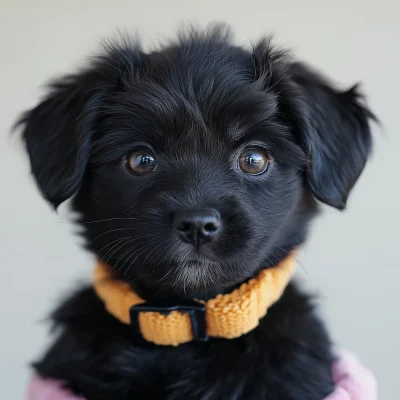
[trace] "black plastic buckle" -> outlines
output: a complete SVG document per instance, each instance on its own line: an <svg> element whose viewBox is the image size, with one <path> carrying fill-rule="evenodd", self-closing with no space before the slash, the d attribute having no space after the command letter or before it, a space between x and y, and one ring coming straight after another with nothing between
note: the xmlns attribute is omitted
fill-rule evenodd
<svg viewBox="0 0 400 400"><path fill-rule="evenodd" d="M173 311L189 314L190 317L193 335L194 340L203 341L208 341L208 336L206 332L206 320L205 315L206 307L201 303L191 300L180 300L178 305L174 300L163 300L162 303L155 301L151 301L131 307L130 312L131 325L136 331L140 333L139 320L139 312L156 312L167 315Z"/></svg>

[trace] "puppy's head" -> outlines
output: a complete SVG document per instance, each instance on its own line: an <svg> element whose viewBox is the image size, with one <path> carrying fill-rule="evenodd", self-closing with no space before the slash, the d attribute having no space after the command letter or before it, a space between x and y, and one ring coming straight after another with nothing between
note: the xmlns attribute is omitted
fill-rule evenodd
<svg viewBox="0 0 400 400"><path fill-rule="evenodd" d="M362 105L356 88L341 92L303 65L293 63L282 53L273 50L267 41L263 41L250 52L233 46L225 34L215 32L205 35L192 35L155 53L145 54L133 43L111 46L85 70L59 80L51 86L48 97L22 117L23 135L30 158L33 174L44 197L56 207L74 195L74 208L80 212L89 248L112 265L122 278L145 287L180 291L191 289L231 286L252 276L258 269L274 264L304 238L306 224L315 211L315 198L336 208L344 208L349 193L363 169L371 147L371 137L368 123L371 113Z"/></svg>

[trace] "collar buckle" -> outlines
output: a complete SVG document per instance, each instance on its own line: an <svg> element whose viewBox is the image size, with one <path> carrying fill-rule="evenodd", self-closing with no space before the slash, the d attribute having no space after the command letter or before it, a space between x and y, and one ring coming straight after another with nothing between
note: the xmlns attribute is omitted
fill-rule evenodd
<svg viewBox="0 0 400 400"><path fill-rule="evenodd" d="M139 312L156 312L164 315L168 315L173 311L179 311L177 312L188 314L190 318L191 322L193 336L193 340L205 342L209 338L206 331L206 308L204 304L193 300L184 300L180 299L178 305L174 300L150 301L141 304L135 305L130 308L130 315L131 325L136 331L140 333L139 318Z"/></svg>

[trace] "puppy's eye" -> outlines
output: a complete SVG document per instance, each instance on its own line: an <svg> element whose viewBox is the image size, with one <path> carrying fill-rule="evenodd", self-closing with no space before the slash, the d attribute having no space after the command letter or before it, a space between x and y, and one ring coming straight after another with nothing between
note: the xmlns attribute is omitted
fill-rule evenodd
<svg viewBox="0 0 400 400"><path fill-rule="evenodd" d="M241 170L243 172L247 174L254 175L258 175L263 173L267 170L269 165L270 165L271 159L259 149L251 148L253 149L248 149L243 152L240 156L238 162L238 166Z"/></svg>
<svg viewBox="0 0 400 400"><path fill-rule="evenodd" d="M157 164L154 155L148 150L145 149L136 151L129 156L127 160L128 162L129 169L136 174L144 174L149 173L155 170Z"/></svg>

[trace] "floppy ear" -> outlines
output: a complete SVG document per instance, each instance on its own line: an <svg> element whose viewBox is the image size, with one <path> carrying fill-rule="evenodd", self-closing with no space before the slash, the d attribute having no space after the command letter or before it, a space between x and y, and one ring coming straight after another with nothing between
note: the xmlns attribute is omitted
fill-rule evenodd
<svg viewBox="0 0 400 400"><path fill-rule="evenodd" d="M349 194L363 170L371 151L372 143L369 120L375 118L362 102L362 98L356 85L347 91L339 91L335 89L320 76L301 64L290 64L290 74L299 92L297 108L297 117L302 119L301 123L297 125L301 139L310 159L310 165L306 174L306 179L311 190L316 198L325 203L339 209L344 209Z"/></svg>
<svg viewBox="0 0 400 400"><path fill-rule="evenodd" d="M32 172L43 195L56 208L61 203L72 196L79 188L87 166L91 150L91 146L96 123L102 112L106 95L117 87L122 86L128 82L129 77L138 61L139 53L138 49L131 43L126 42L123 47L117 44L111 44L107 46L107 52L104 56L98 57L89 69L78 74L64 77L50 85L47 97L34 108L26 112L15 126L23 126L22 133L30 159Z"/></svg>
<svg viewBox="0 0 400 400"><path fill-rule="evenodd" d="M97 106L97 98L90 91L96 83L93 74L88 73L64 77L51 85L49 94L40 104L23 115L18 124L23 126L23 137L30 159L32 172L44 197L56 207L75 193L80 185L87 164L91 146L92 126L93 121L89 121L92 114L84 114L91 108Z"/></svg>
<svg viewBox="0 0 400 400"><path fill-rule="evenodd" d="M371 150L371 134L368 120L376 120L374 116L362 102L362 98L356 85L347 91L339 91L332 87L325 79L302 64L293 62L284 51L274 49L269 38L258 43L253 52L253 60L255 71L255 78L263 84L265 90L275 94L279 110L279 118L285 125L289 125L296 138L303 148L310 161L305 177L308 186L316 198L329 205L342 210L345 206L348 195L361 173L364 167Z"/></svg>

